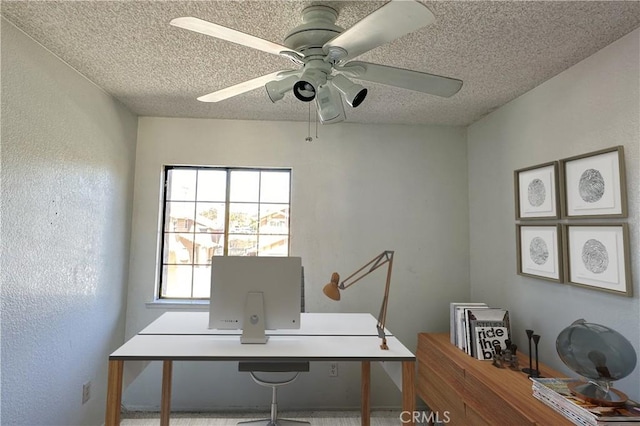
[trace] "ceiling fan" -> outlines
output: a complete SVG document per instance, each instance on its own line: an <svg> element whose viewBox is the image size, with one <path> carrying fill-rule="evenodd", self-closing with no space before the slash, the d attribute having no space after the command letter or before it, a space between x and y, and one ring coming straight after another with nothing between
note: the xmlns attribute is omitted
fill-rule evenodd
<svg viewBox="0 0 640 426"><path fill-rule="evenodd" d="M193 17L181 17L171 20L171 25L285 57L297 64L300 68L293 70L281 70L225 88L198 98L201 102L218 102L264 86L272 102L280 101L288 91L292 91L296 98L304 102L316 101L318 115L322 123L334 123L346 119L341 95L350 107L358 107L367 96L367 89L359 84L352 82L349 78L374 82L443 97L450 97L459 91L463 84L461 80L405 69L353 60L357 56L432 23L436 19L427 7L415 0L392 0L346 30L335 24L338 14L333 8L322 5L311 5L302 11L303 23L290 31L286 36L282 45Z"/></svg>

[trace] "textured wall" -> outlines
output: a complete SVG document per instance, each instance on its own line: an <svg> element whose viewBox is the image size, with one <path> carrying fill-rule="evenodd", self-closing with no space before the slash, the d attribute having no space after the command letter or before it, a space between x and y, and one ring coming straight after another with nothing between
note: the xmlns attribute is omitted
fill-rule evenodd
<svg viewBox="0 0 640 426"><path fill-rule="evenodd" d="M468 230L466 138L464 129L420 126L348 125L320 126L320 138L311 143L304 142L308 127L304 123L140 118L137 152L130 280L127 319L127 335L135 334L164 311L146 308L144 303L153 299L155 289L161 173L163 163L251 166L292 166L292 255L302 256L305 272L307 310L311 312L345 311L378 313L384 285L385 272L372 274L345 293L340 304L327 299L320 291L334 270L348 275L385 249L396 250L387 326L410 348L414 350L418 331L446 331L448 327L448 302L468 298ZM180 362L176 367L174 387L174 405L176 409L202 409L265 406L269 403L269 390L256 386L247 375L238 373L235 363L214 363L195 365ZM302 376L296 384L283 389L283 404L298 408L356 407L359 403L359 364L343 363L338 378L328 378L328 365L313 362L311 373ZM159 405L160 375L156 365L151 367L126 391L124 402L130 407L147 408ZM380 406L400 405L400 394L376 365L373 369L372 404Z"/></svg>
<svg viewBox="0 0 640 426"><path fill-rule="evenodd" d="M2 19L2 132L1 185L2 357L2 424L30 425L102 424L106 393L107 355L123 342L135 147L137 119L112 98ZM92 380L92 398L86 405L81 404L82 384Z"/></svg>
<svg viewBox="0 0 640 426"><path fill-rule="evenodd" d="M473 300L504 306L511 310L515 335L522 348L526 341L524 330L530 327L541 335L540 360L570 374L555 352L555 340L560 331L578 318L606 325L617 330L631 341L640 357L640 228L638 213L640 208L640 29L628 35L476 123L468 128L469 163L471 291ZM630 298L516 275L515 226L513 170L617 145L624 145L628 189L630 242L634 297ZM630 376L616 384L636 400L640 398L640 365Z"/></svg>

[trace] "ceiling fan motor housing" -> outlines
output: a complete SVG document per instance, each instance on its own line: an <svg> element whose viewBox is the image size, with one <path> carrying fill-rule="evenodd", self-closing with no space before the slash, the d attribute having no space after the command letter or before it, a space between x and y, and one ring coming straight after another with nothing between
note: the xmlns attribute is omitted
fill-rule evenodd
<svg viewBox="0 0 640 426"><path fill-rule="evenodd" d="M286 36L284 40L284 45L292 49L306 54L305 51L312 49L322 48L325 43L334 38L345 30L335 24L338 14L336 10L327 6L316 5L305 8L302 12L303 23L290 31Z"/></svg>

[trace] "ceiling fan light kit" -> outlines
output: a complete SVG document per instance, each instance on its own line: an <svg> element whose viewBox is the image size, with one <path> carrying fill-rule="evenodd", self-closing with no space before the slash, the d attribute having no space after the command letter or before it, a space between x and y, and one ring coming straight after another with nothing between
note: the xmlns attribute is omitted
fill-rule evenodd
<svg viewBox="0 0 640 426"><path fill-rule="evenodd" d="M273 80L265 84L265 88L270 99L274 103L282 99L287 92L292 90L293 87L298 80L298 76L293 75L281 80Z"/></svg>
<svg viewBox="0 0 640 426"><path fill-rule="evenodd" d="M308 63L299 79L293 86L293 92L296 98L304 102L311 102L315 97L319 87L323 85L327 82L327 69L330 70L331 68L330 64L319 60L315 60Z"/></svg>
<svg viewBox="0 0 640 426"><path fill-rule="evenodd" d="M316 106L318 115L322 124L329 124L344 121L346 117L342 100L339 93L335 90L331 84L326 84L321 86L320 86L316 100Z"/></svg>
<svg viewBox="0 0 640 426"><path fill-rule="evenodd" d="M331 7L313 4L302 11L303 23L288 32L282 45L193 17L182 17L173 19L170 24L174 26L235 43L287 58L302 68L295 70L282 70L222 89L198 98L201 102L218 102L264 86L271 101L280 101L290 89L298 100L309 103L315 99L319 118L324 125L345 120L342 96L353 109L363 103L368 91L360 84L350 81L347 77L373 82L443 97L451 97L462 88L462 80L416 71L371 63L351 61L356 57L379 46L397 39L432 23L436 18L425 5L414 0L391 0L381 7L346 30L336 25L338 12Z"/></svg>
<svg viewBox="0 0 640 426"><path fill-rule="evenodd" d="M366 97L368 90L361 85L354 83L341 74L338 74L332 78L331 82L345 98L345 99L350 106L354 108L359 106Z"/></svg>

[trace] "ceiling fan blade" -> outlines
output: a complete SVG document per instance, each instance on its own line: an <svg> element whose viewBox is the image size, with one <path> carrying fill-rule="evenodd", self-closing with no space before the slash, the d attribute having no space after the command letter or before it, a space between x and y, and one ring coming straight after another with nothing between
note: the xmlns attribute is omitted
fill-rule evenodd
<svg viewBox="0 0 640 426"><path fill-rule="evenodd" d="M435 17L429 9L422 4L412 0L392 0L363 19L333 39L327 42L323 47L326 54L332 47L344 49L346 53L345 57L338 59L343 63L360 55L372 49L430 24L435 21Z"/></svg>
<svg viewBox="0 0 640 426"><path fill-rule="evenodd" d="M245 46L264 51L265 52L279 55L286 51L284 55L288 57L294 56L299 57L304 57L301 53L294 51L288 47L235 30L216 24L193 17L179 17L170 21L170 25L211 36Z"/></svg>
<svg viewBox="0 0 640 426"><path fill-rule="evenodd" d="M337 70L344 73L353 78L374 82L443 97L450 97L457 93L461 88L463 84L462 80L415 71L376 64L356 61L352 61L344 66L336 67Z"/></svg>
<svg viewBox="0 0 640 426"><path fill-rule="evenodd" d="M250 80L199 97L196 99L202 102L217 102L245 93L263 86L267 83L274 80L279 80L288 76L298 74L302 71L296 70L278 71Z"/></svg>

